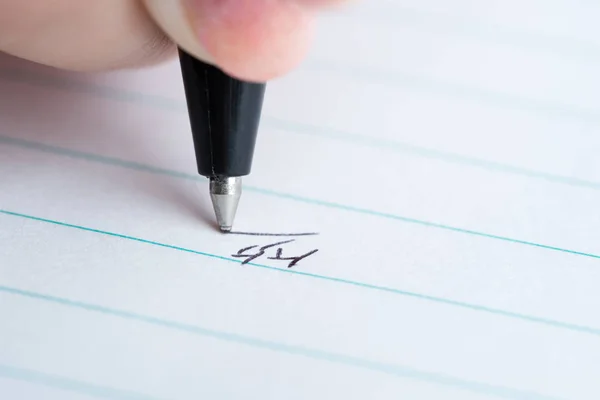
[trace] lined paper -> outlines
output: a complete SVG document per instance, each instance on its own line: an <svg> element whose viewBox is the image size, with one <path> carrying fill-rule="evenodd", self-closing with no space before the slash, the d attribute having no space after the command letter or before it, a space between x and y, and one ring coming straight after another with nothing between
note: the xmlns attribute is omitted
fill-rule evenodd
<svg viewBox="0 0 600 400"><path fill-rule="evenodd" d="M600 243L600 158L600 105L598 5L585 1L512 1L369 0L323 17L312 53L297 71L268 85L252 176L246 177L235 229L242 232L290 234L316 232L307 236L222 235L215 230L206 181L197 175L179 65L175 62L148 69L87 75L57 71L4 56L0 59L0 392L3 398L86 399L311 399L316 398L373 399L597 399L600 394ZM289 239L247 263L241 256ZM288 258L316 251L289 268Z"/></svg>

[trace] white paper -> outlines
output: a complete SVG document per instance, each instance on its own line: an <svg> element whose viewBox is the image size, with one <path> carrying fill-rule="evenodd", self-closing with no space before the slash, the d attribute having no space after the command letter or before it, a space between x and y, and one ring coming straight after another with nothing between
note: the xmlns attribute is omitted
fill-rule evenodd
<svg viewBox="0 0 600 400"><path fill-rule="evenodd" d="M314 236L268 237L220 234L215 230L206 181L197 175L178 62L149 69L90 76L52 70L3 57L0 67L0 398L15 399L466 399L596 399L600 397L600 134L600 51L599 6L589 1L516 1L368 0L322 18L313 52L297 71L268 85L252 175L244 179L244 192L234 227L237 231L279 233L318 232ZM295 239L271 248L249 266L234 256L240 249ZM288 261L272 259L280 246L284 258L319 250L288 269Z"/></svg>

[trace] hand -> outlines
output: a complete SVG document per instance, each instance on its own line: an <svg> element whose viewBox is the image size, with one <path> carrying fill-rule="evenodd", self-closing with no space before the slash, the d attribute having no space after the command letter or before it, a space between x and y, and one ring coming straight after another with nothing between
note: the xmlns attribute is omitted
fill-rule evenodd
<svg viewBox="0 0 600 400"><path fill-rule="evenodd" d="M283 75L295 67L305 57L311 38L311 25L317 12L326 7L345 0L36 0L0 0L0 51L35 62L59 68L80 71L96 71L152 65L175 57L177 44L193 55L216 65L232 75L243 79L264 81Z"/></svg>

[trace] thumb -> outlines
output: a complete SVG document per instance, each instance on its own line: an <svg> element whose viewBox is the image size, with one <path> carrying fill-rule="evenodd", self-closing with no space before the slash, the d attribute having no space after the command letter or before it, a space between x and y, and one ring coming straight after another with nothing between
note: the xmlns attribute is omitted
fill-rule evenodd
<svg viewBox="0 0 600 400"><path fill-rule="evenodd" d="M312 25L314 14L314 7L306 6L304 1L294 0L144 0L147 9L156 22L171 39L185 51L204 61L215 65L231 75L250 81L264 81L278 77L293 69L306 55L312 36Z"/></svg>

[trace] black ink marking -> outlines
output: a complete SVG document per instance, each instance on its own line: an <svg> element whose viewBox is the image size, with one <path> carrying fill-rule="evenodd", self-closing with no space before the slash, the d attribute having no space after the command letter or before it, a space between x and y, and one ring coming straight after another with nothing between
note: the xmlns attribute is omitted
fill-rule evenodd
<svg viewBox="0 0 600 400"><path fill-rule="evenodd" d="M296 233L268 233L250 232L246 232L231 231L226 234L235 235L258 236L286 237L305 236L311 236L318 235L320 234L316 232Z"/></svg>
<svg viewBox="0 0 600 400"><path fill-rule="evenodd" d="M243 253L251 249L258 247L257 245L252 245L254 246L250 246L242 249L238 251L238 255L239 254Z"/></svg>
<svg viewBox="0 0 600 400"><path fill-rule="evenodd" d="M288 268L292 268L294 266L300 261L305 258L306 258L315 253L319 250L315 249L303 255L295 257L282 257L282 252L283 252L282 248L278 248L275 257L268 257L268 259L273 260L292 261L288 264Z"/></svg>
<svg viewBox="0 0 600 400"><path fill-rule="evenodd" d="M279 242L261 247L257 253L253 254L244 254L244 253L259 246L256 245L247 247L240 250L235 254L232 255L232 257L241 258L246 257L246 260L243 261L242 264L243 265L248 263L263 255L267 249L280 245L286 244L294 241L294 239L290 239L290 240Z"/></svg>

